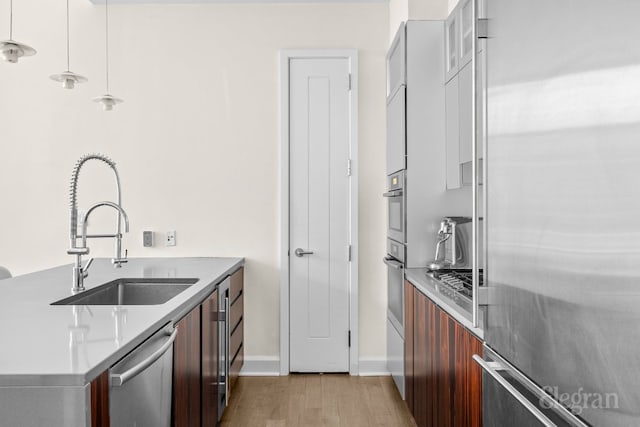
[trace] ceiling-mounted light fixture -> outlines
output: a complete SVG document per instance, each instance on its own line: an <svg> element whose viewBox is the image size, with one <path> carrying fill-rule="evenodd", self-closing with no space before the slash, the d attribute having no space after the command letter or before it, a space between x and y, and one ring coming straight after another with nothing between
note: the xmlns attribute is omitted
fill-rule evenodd
<svg viewBox="0 0 640 427"><path fill-rule="evenodd" d="M66 13L67 11L66 20L66 25L67 34L66 32L67 48L67 67L65 72L58 74L50 76L52 80L62 83L63 88L68 89L73 89L76 83L84 83L88 81L85 77L70 71L70 42L69 19L69 0L67 0L66 5Z"/></svg>
<svg viewBox="0 0 640 427"><path fill-rule="evenodd" d="M17 42L13 40L13 0L10 0L10 35L9 40L0 41L0 56L6 61L12 63L17 63L19 58L23 56L31 56L36 54L36 50L27 45Z"/></svg>
<svg viewBox="0 0 640 427"><path fill-rule="evenodd" d="M109 94L109 34L108 29L109 25L108 16L108 0L105 0L105 36L106 44L105 42L106 62L106 94L99 97L93 98L94 102L100 103L105 111L111 111L116 104L124 102L123 100L115 97Z"/></svg>

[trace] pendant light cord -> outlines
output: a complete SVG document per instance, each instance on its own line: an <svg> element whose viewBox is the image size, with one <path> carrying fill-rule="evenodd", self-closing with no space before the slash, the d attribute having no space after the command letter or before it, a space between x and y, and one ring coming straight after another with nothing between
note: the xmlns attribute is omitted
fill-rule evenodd
<svg viewBox="0 0 640 427"><path fill-rule="evenodd" d="M70 40L69 19L69 0L67 0L66 5L67 10L66 8L67 16L66 14L67 24L67 71L70 71Z"/></svg>
<svg viewBox="0 0 640 427"><path fill-rule="evenodd" d="M109 94L109 31L108 8L108 0L105 0L105 19L106 35L105 39L106 43L105 42L106 48L105 50L106 54L106 82L107 94Z"/></svg>
<svg viewBox="0 0 640 427"><path fill-rule="evenodd" d="M10 0L10 35L9 40L12 40L13 26L13 0Z"/></svg>

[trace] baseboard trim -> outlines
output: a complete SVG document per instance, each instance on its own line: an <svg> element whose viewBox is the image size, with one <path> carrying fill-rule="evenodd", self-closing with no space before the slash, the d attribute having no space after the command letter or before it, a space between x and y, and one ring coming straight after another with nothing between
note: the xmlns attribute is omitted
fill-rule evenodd
<svg viewBox="0 0 640 427"><path fill-rule="evenodd" d="M376 357L372 358L361 358L359 361L359 376L386 376L390 375L390 374L387 368L387 361L385 357Z"/></svg>
<svg viewBox="0 0 640 427"><path fill-rule="evenodd" d="M278 356L245 356L244 360L244 364L239 374L241 376L280 376L280 360Z"/></svg>
<svg viewBox="0 0 640 427"><path fill-rule="evenodd" d="M280 360L278 356L245 356L244 365L239 374L241 376L280 376ZM385 357L374 357L372 358L364 358L359 360L359 376L388 376L390 374L387 368L387 361Z"/></svg>

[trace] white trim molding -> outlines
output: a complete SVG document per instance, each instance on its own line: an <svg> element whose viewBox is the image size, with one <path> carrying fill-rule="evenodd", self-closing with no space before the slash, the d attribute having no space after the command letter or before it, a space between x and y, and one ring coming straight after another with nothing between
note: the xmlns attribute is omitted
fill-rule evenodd
<svg viewBox="0 0 640 427"><path fill-rule="evenodd" d="M289 225L289 63L292 58L344 58L349 60L351 79L350 106L350 144L349 151L351 160L350 199L349 207L350 215L350 239L352 251L352 260L350 264L350 319L351 341L349 371L351 375L359 375L359 285L358 268L359 264L358 229L358 168L358 53L356 49L286 49L280 51L280 124L281 146L281 201L280 288L280 375L289 375Z"/></svg>
<svg viewBox="0 0 640 427"><path fill-rule="evenodd" d="M244 360L244 364L239 374L241 376L280 376L280 358L277 356L245 356Z"/></svg>
<svg viewBox="0 0 640 427"><path fill-rule="evenodd" d="M361 358L359 361L359 366L360 376L386 376L390 375L387 366L387 361L386 357L374 357L370 358Z"/></svg>

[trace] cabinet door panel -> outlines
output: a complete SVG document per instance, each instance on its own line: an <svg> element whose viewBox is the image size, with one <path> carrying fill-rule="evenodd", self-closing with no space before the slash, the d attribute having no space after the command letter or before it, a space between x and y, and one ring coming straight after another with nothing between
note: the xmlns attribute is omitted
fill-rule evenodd
<svg viewBox="0 0 640 427"><path fill-rule="evenodd" d="M231 306L230 309L230 330L233 331L237 326L243 317L243 313L244 303L243 305L244 296L241 294Z"/></svg>
<svg viewBox="0 0 640 427"><path fill-rule="evenodd" d="M415 320L414 335L414 417L418 427L430 427L436 425L436 390L437 380L434 370L437 349L436 342L436 306L420 292L415 292L414 299L414 316Z"/></svg>
<svg viewBox="0 0 640 427"><path fill-rule="evenodd" d="M91 389L91 427L110 427L109 408L109 371L105 371L91 382L90 391Z"/></svg>
<svg viewBox="0 0 640 427"><path fill-rule="evenodd" d="M231 303L235 302L235 301L240 295L243 291L244 275L244 268L242 267L234 273L230 278L229 298Z"/></svg>
<svg viewBox="0 0 640 427"><path fill-rule="evenodd" d="M445 26L445 47L446 51L445 82L449 81L454 76L458 73L458 38L459 34L458 25L458 9L454 10L446 21Z"/></svg>
<svg viewBox="0 0 640 427"><path fill-rule="evenodd" d="M387 72L387 97L394 93L401 85L406 85L406 37L405 24L402 22L392 43L386 56Z"/></svg>
<svg viewBox="0 0 640 427"><path fill-rule="evenodd" d="M405 158L406 152L406 87L400 87L393 95L387 104L386 118L387 122L387 162L386 171L387 175L397 172L401 170L405 169L406 162Z"/></svg>
<svg viewBox="0 0 640 427"><path fill-rule="evenodd" d="M467 376L466 382L467 388L466 392L468 397L468 405L467 403L469 417L467 425L471 427L482 427L482 376L482 370L478 364L473 361L472 357L474 354L483 355L482 342L473 335L467 331L467 347L468 349L466 370Z"/></svg>
<svg viewBox="0 0 640 427"><path fill-rule="evenodd" d="M445 103L446 125L446 183L447 189L453 189L460 188L461 183L460 162L459 149L460 151L459 108L459 89L458 76L454 76L445 86Z"/></svg>
<svg viewBox="0 0 640 427"><path fill-rule="evenodd" d="M448 427L453 425L453 419L452 415L455 387L455 368L454 358L456 349L455 346L455 327L453 319L442 310L438 310L438 339L439 357L436 365L437 379L437 397L438 401L437 424L438 427Z"/></svg>
<svg viewBox="0 0 640 427"><path fill-rule="evenodd" d="M239 376L240 371L242 367L244 359L244 348L245 347L241 346L231 364L230 369L229 379L230 383L230 389L232 390L236 383Z"/></svg>
<svg viewBox="0 0 640 427"><path fill-rule="evenodd" d="M201 357L200 338L201 326L200 305L177 323L178 333L174 345L173 401L173 426L178 427L201 427Z"/></svg>
<svg viewBox="0 0 640 427"><path fill-rule="evenodd" d="M462 67L470 61L472 57L473 24L472 4L472 0L463 0L460 4L459 8L460 30L459 37L460 35L459 46L459 66Z"/></svg>
<svg viewBox="0 0 640 427"><path fill-rule="evenodd" d="M218 377L218 325L217 320L218 298L218 291L216 290L209 298L202 303L201 307L202 313L201 359L202 361L202 426L214 426L217 424L218 410L218 389L217 385Z"/></svg>
<svg viewBox="0 0 640 427"><path fill-rule="evenodd" d="M234 360L233 359L243 342L243 321L241 321L238 326L231 335L230 340L230 350L229 354L230 360Z"/></svg>
<svg viewBox="0 0 640 427"><path fill-rule="evenodd" d="M405 299L405 399L411 414L414 414L414 287L410 283L405 281L405 293L404 291Z"/></svg>
<svg viewBox="0 0 640 427"><path fill-rule="evenodd" d="M459 164L471 162L473 158L472 153L472 137L473 133L472 120L472 105L474 99L472 89L472 68L476 63L470 62L461 69L458 75L459 99L458 103L459 119Z"/></svg>

